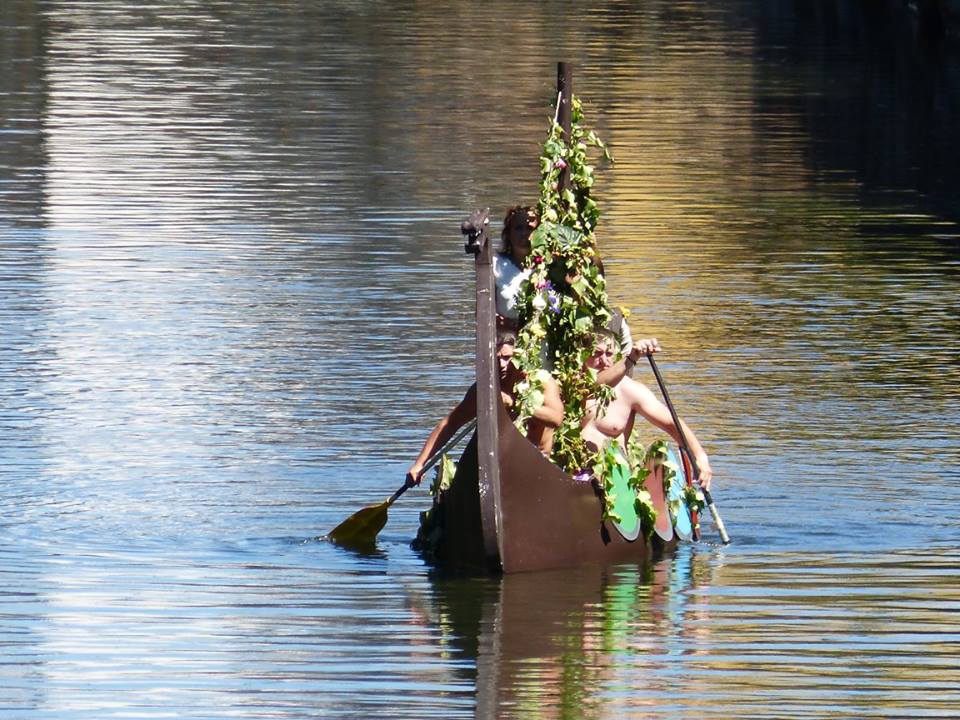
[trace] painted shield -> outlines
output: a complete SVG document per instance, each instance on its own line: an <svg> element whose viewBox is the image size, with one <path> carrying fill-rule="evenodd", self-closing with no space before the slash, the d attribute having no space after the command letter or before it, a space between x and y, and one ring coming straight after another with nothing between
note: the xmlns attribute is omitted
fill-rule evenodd
<svg viewBox="0 0 960 720"><path fill-rule="evenodd" d="M628 541L634 541L639 537L641 530L641 521L636 511L635 504L636 494L628 485L631 475L629 465L624 461L616 465L610 479L613 487L608 492L608 497L612 495L613 505L613 512L620 518L611 522L619 533Z"/></svg>
<svg viewBox="0 0 960 720"><path fill-rule="evenodd" d="M693 528L691 514L684 498L684 492L686 480L683 468L676 450L670 445L667 455L667 462L675 471L667 495L667 504L676 534L683 540L690 540L693 535Z"/></svg>

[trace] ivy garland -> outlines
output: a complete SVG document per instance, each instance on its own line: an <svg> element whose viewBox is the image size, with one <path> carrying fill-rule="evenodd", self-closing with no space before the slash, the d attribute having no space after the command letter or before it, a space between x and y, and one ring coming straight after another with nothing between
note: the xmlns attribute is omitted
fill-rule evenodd
<svg viewBox="0 0 960 720"><path fill-rule="evenodd" d="M627 443L627 454L632 473L628 486L634 491L635 495L634 507L640 520L644 535L648 539L652 536L657 516L657 512L653 504L652 497L646 489L644 484L652 469L656 467L655 461L658 457L659 448L656 441L646 449L632 436ZM666 470L663 477L665 492L672 475L668 477ZM665 443L663 457L666 458Z"/></svg>
<svg viewBox="0 0 960 720"><path fill-rule="evenodd" d="M541 176L538 209L540 224L531 236L531 252L525 264L531 272L518 297L520 328L513 362L525 373L527 380L517 386L518 426L527 420L542 400L542 369L549 368L558 383L565 402L565 418L554 437L553 461L572 474L592 467L598 459L581 437L581 424L587 399L595 396L601 412L612 396L612 388L597 385L595 371L585 372L585 364L593 352L595 330L608 322L611 317L604 280L595 261L596 245L594 233L601 212L590 194L594 183L594 167L587 161L590 147L600 149L606 158L611 159L607 148L594 131L584 128L582 106L578 98L572 97L570 143L565 141L561 127L554 117L540 157ZM566 169L569 173L569 188L560 190L560 175Z"/></svg>
<svg viewBox="0 0 960 720"><path fill-rule="evenodd" d="M566 142L555 114L540 157L540 197L537 208L540 224L531 235L531 251L524 264L531 271L518 296L520 326L513 361L526 377L516 387L517 426L521 428L543 402L543 379L548 368L559 385L565 405L564 421L555 433L552 460L571 474L582 475L592 473L608 487L614 455L591 450L582 438L581 427L588 399L596 399L595 412L602 413L614 395L612 387L597 384L597 373L584 367L594 350L596 330L606 325L611 317L604 278L599 270L594 232L601 213L590 192L594 184L594 167L587 161L590 148L600 149L607 160L612 160L608 149L593 130L586 130L580 99L572 97L570 143ZM643 484L652 467L662 465L665 495L678 468L667 460L667 444L662 439L645 448L631 440L628 447L633 473L628 484L636 494L635 506L647 538L652 532L657 513ZM703 497L696 489L687 487L683 500L693 510L703 509ZM564 170L569 171L569 188L561 190L560 177ZM607 498L605 518L613 519L611 498Z"/></svg>

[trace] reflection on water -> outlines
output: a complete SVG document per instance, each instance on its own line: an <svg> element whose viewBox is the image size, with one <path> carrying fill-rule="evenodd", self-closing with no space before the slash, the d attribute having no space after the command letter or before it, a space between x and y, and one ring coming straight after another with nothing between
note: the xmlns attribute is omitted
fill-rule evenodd
<svg viewBox="0 0 960 720"><path fill-rule="evenodd" d="M852 555L752 554L718 557L687 548L649 568L626 566L508 576L497 582L473 580L439 581L435 586L437 621L447 642L468 657L476 656L477 703L480 717L734 717L871 716L910 709L912 716L946 716L960 699L953 659L960 637L952 618L956 603L958 566L953 557L913 553Z"/></svg>
<svg viewBox="0 0 960 720"><path fill-rule="evenodd" d="M389 7L359 3L9 1L0 7L0 488L0 717L472 717L552 717L951 716L958 704L957 637L946 615L957 610L957 518L942 508L958 478L958 406L957 51L953 41L928 51L907 10L850 2L656 2L565 8L508 4ZM659 363L676 404L706 442L717 476L716 497L736 544L685 549L650 569L624 567L475 580L434 578L407 546L427 500L414 490L397 502L374 554L357 555L312 539L394 490L429 428L470 382L472 277L457 225L475 207L502 208L536 197L536 155L551 103L556 59L572 59L589 118L613 149L617 163L598 167L596 190L604 211L599 239L615 302L631 307L634 334L658 336L667 350Z"/></svg>

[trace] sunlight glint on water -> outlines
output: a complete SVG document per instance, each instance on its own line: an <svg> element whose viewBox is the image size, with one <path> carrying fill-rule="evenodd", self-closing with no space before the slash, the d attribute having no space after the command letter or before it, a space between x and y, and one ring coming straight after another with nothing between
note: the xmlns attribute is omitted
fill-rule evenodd
<svg viewBox="0 0 960 720"><path fill-rule="evenodd" d="M857 5L839 1L837 15L804 14L785 3L654 3L564 9L514 5L383 8L360 4L152 3L13 0L1 8L0 168L0 718L319 717L953 717L960 706L957 521L949 499L958 477L958 227L949 189L956 186L955 57L947 55L935 85L906 23L878 24ZM537 146L546 129L558 58L575 62L575 87L617 163L598 166L596 192L604 212L599 239L614 302L629 307L635 336L657 335L666 349L659 362L675 403L711 451L717 499L735 543L722 549L708 523L705 542L651 567L589 568L499 579L437 578L408 546L427 493L413 490L394 506L375 552L357 555L315 540L364 504L381 501L397 488L429 428L459 398L471 379L473 276L457 227L469 210L536 200ZM882 58L896 50L898 75Z"/></svg>

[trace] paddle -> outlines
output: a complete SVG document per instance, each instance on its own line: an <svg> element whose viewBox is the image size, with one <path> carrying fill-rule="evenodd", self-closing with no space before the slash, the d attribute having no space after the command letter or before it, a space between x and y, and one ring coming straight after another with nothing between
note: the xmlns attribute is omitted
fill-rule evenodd
<svg viewBox="0 0 960 720"><path fill-rule="evenodd" d="M671 401L652 353L646 353L666 404L669 410L680 439L680 448L689 461L693 472L695 482L699 483L700 473L699 469L688 444L678 416ZM714 503L711 495L707 489L700 487L709 510L720 535L723 544L729 544L731 541L724 524Z"/></svg>
<svg viewBox="0 0 960 720"><path fill-rule="evenodd" d="M387 522L389 507L410 487L405 483L384 502L362 508L337 526L328 534L327 538L337 543L349 545L368 545L374 542L377 535ZM475 417L432 455L424 465L423 472L429 470L450 449L477 426Z"/></svg>

